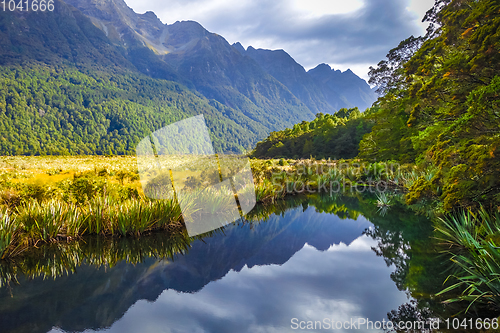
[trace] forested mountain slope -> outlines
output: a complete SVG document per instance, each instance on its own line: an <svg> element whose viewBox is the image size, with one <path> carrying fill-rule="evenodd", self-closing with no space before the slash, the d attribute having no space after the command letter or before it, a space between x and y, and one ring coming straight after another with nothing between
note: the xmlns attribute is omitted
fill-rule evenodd
<svg viewBox="0 0 500 333"><path fill-rule="evenodd" d="M307 158L312 157L320 159L328 159L353 158L357 156L359 151L359 144L363 136L371 130L374 122L369 117L371 110L366 111L363 115L357 108L346 109L342 108L333 115L319 113L314 120L310 122L304 121L282 131L271 132L267 138L257 144L255 149L252 153L252 157L265 158Z"/></svg>
<svg viewBox="0 0 500 333"><path fill-rule="evenodd" d="M410 37L388 53L387 59L371 70L371 82L378 85L385 96L378 101L379 111L372 116L376 123L371 132L364 137L361 143L360 156L372 160L398 160L402 162L415 162L425 166L434 167L436 171L427 178L422 176L410 190L409 203L415 202L418 198L440 198L446 210L457 206L500 205L500 5L499 1L439 0L425 18L432 23L425 37L418 38Z"/></svg>
<svg viewBox="0 0 500 333"><path fill-rule="evenodd" d="M155 77L178 81L187 84L181 80L190 82L194 88L206 97L217 101L242 113L246 116L272 130L280 129L282 125L313 118L315 114L282 84L266 72L253 60L240 54L220 35L209 32L198 23L193 21L182 21L170 25L164 24L152 13L136 14L121 0L67 0L67 2L79 9L107 34L115 45L123 47L128 58L143 73Z"/></svg>
<svg viewBox="0 0 500 333"><path fill-rule="evenodd" d="M251 57L244 55L219 35L209 32L196 22L186 21L165 25L151 12L137 14L122 0L54 0L54 11L5 11L0 14L0 154L133 154L138 141L150 132L176 121L198 114L204 114L217 150L240 152L248 149L271 132L283 129L304 120L312 120L317 112L331 113L335 111L309 83L294 87L276 78ZM303 68L289 57L283 64L290 63Z"/></svg>

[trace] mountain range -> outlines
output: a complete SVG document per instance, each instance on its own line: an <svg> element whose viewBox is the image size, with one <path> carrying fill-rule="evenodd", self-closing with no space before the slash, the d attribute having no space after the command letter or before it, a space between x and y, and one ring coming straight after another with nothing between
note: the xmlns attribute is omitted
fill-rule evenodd
<svg viewBox="0 0 500 333"><path fill-rule="evenodd" d="M205 115L217 151L240 151L250 148L270 132L283 129L301 121L313 119L316 112L332 113L343 107L357 107L364 111L377 97L367 83L349 70L341 72L323 64L307 71L283 50L244 49L240 43L231 45L220 35L208 31L197 22L187 21L163 24L152 11L138 15L121 0L55 0L54 12L3 12L0 19L0 131L0 154L131 153L140 138L169 123L201 113Z"/></svg>

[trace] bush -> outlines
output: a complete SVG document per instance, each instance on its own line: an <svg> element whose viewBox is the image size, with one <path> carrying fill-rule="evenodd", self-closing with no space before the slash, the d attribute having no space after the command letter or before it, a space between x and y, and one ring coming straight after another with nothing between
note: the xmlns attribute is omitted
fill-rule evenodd
<svg viewBox="0 0 500 333"><path fill-rule="evenodd" d="M5 206L10 210L14 209L16 207L20 204L21 200L21 196L19 194L15 189L10 188L2 191L0 195L0 203Z"/></svg>

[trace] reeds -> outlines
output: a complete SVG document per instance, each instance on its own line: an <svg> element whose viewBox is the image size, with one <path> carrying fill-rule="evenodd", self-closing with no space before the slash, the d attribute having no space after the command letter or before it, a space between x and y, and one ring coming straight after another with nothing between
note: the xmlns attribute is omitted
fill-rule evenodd
<svg viewBox="0 0 500 333"><path fill-rule="evenodd" d="M391 206L392 198L393 197L384 192L379 192L381 193L377 193L377 206L380 207L387 207Z"/></svg>
<svg viewBox="0 0 500 333"><path fill-rule="evenodd" d="M175 199L153 200L147 199L142 192L137 176L135 159L131 157L7 157L0 159L1 174L6 181L0 185L0 209L4 209L0 234L0 257L12 256L15 250L43 243L50 243L73 240L86 235L121 236L139 235L157 230L175 230L183 228L183 216L197 215L199 210L211 209L212 213L222 211L230 211L227 207L235 204L224 199L226 195L212 195L206 191L202 193L183 193ZM386 180L390 175L383 170L392 170L392 166L380 162L361 167L359 161L339 161L344 167L336 167L336 162L311 160L297 161L266 161L252 160L252 170L254 175L256 200L262 203L275 203L289 194L316 193L322 190L331 192L331 183L338 183L338 190L345 190L349 185L373 176L376 181ZM185 164L190 160L172 161ZM253 191L254 187L248 187L244 191ZM198 207L201 201L204 207Z"/></svg>
<svg viewBox="0 0 500 333"><path fill-rule="evenodd" d="M477 302L488 305L496 310L500 310L500 217L498 213L490 213L482 207L477 213L468 210L453 214L440 219L436 227L439 237L448 248L446 252L450 255L451 261L455 263L456 271L447 278L456 282L442 291L436 295L439 295L451 292L459 292L460 296L449 298L446 302L466 301L470 303L468 309Z"/></svg>
<svg viewBox="0 0 500 333"><path fill-rule="evenodd" d="M119 202L109 197L97 197L82 205L55 200L51 200L41 203L37 201L32 201L17 207L17 211L13 213L2 212L0 219L0 258L14 254L12 251L16 246L27 247L43 243L49 243L72 240L87 235L120 236L137 235L156 230L178 228L182 227L182 215L179 205L172 200L163 200L153 201L141 198ZM190 206L186 204L188 212Z"/></svg>
<svg viewBox="0 0 500 333"><path fill-rule="evenodd" d="M379 192L381 193L377 193L377 202L378 212L381 216L385 216L387 213L391 205L393 197L384 192Z"/></svg>
<svg viewBox="0 0 500 333"><path fill-rule="evenodd" d="M3 259L8 252L9 248L11 248L13 244L12 245L17 230L14 222L8 214L6 210L5 212L0 212L0 259Z"/></svg>

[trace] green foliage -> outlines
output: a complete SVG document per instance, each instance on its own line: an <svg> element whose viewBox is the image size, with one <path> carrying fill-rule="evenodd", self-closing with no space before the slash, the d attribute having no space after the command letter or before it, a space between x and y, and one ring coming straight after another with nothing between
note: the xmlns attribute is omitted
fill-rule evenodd
<svg viewBox="0 0 500 333"><path fill-rule="evenodd" d="M22 67L0 67L0 155L17 155L134 154L136 145L140 140L153 131L169 124L197 114L204 114L208 125L212 132L212 140L216 149L222 151L241 151L249 147L256 137L234 121L224 116L206 100L197 96L182 86L172 82L152 79L134 73L111 74L100 72L87 73L66 67L51 67L35 65Z"/></svg>
<svg viewBox="0 0 500 333"><path fill-rule="evenodd" d="M434 166L440 170L431 181L422 179L411 189L407 199L412 203L427 197L439 197L446 211L456 206L477 207L481 203L488 205L500 205L500 117L498 113L500 90L500 6L497 1L446 0L437 1L433 9L425 17L433 23L425 37L407 39L389 53L386 60L380 63L378 68L371 70L372 82L381 84L385 95L378 100L378 111L371 116L376 123L371 133L365 135L360 144L360 157L370 160L395 160Z"/></svg>
<svg viewBox="0 0 500 333"><path fill-rule="evenodd" d="M452 291L461 291L461 296L447 299L447 302L466 301L470 303L469 308L476 302L490 305L498 310L500 302L500 217L498 213L491 214L482 207L478 213L464 211L441 218L436 228L448 248L447 252L451 255L451 260L456 264L458 271L449 277L454 280L454 284L442 290L439 294L445 294Z"/></svg>
<svg viewBox="0 0 500 333"><path fill-rule="evenodd" d="M342 108L333 115L318 113L315 119L310 122L304 121L293 126L293 128L271 133L266 139L257 144L252 156L261 158L268 157L303 158L315 157L316 158L354 158L358 153L359 143L364 134L370 131L373 124L372 120L369 120L355 108L348 109Z"/></svg>
<svg viewBox="0 0 500 333"><path fill-rule="evenodd" d="M13 240L16 235L17 231L17 227L16 225L9 215L7 211L0 211L0 259L3 259L6 254L8 253L8 249L12 246Z"/></svg>

